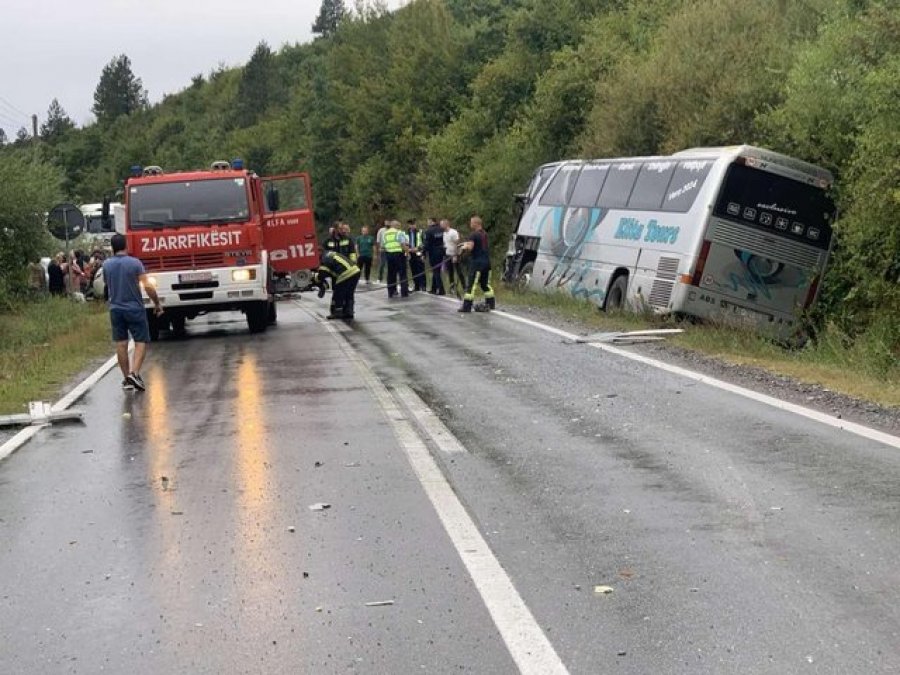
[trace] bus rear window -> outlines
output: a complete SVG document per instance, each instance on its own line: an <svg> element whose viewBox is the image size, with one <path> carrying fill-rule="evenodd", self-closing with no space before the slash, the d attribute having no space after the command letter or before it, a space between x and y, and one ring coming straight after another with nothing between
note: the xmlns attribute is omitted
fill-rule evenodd
<svg viewBox="0 0 900 675"><path fill-rule="evenodd" d="M626 206L642 164L635 162L612 164L610 170L599 197L598 206L606 208L622 208Z"/></svg>
<svg viewBox="0 0 900 675"><path fill-rule="evenodd" d="M766 171L735 163L730 166L715 206L714 214L719 217L759 228L822 248L829 248L831 235L831 224L835 211L834 204L824 189Z"/></svg>

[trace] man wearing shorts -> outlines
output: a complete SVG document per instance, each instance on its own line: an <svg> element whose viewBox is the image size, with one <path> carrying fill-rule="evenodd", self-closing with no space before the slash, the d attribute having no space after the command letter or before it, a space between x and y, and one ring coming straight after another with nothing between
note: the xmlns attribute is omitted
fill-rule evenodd
<svg viewBox="0 0 900 675"><path fill-rule="evenodd" d="M109 304L113 340L116 346L117 361L124 377L122 384L123 389L144 391L146 387L140 373L150 338L149 325L141 290L141 284L154 305L156 316L161 315L163 311L156 291L150 284L141 261L129 255L126 250L126 236L116 233L111 240L113 255L102 264ZM135 344L133 363L129 364L128 343L129 333Z"/></svg>

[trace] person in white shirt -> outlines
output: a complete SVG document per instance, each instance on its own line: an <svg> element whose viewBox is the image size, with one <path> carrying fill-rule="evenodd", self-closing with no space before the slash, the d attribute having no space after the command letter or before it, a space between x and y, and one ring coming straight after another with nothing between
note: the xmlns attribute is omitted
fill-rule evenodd
<svg viewBox="0 0 900 675"><path fill-rule="evenodd" d="M378 256L378 281L382 282L386 271L387 259L383 251L384 234L388 227L388 221L385 220L377 230L376 234L375 251Z"/></svg>
<svg viewBox="0 0 900 675"><path fill-rule="evenodd" d="M443 263L443 267L447 271L449 283L451 288L455 287L455 282L458 259L459 234L457 230L452 227L449 220L445 219L440 221L440 226L443 231L443 238L445 253L445 257Z"/></svg>

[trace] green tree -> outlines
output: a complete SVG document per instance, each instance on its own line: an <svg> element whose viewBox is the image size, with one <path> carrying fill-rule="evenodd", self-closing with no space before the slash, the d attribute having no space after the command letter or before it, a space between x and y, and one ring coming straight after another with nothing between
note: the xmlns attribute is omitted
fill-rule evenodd
<svg viewBox="0 0 900 675"><path fill-rule="evenodd" d="M128 116L148 106L147 93L143 88L141 79L135 76L132 71L130 59L127 55L122 54L112 59L104 68L94 94L94 103L92 111L101 125L106 126L122 116Z"/></svg>
<svg viewBox="0 0 900 675"><path fill-rule="evenodd" d="M256 122L269 106L281 100L282 87L274 55L266 42L262 41L257 45L249 61L242 71L237 93L237 97L234 107L234 123L240 127L250 126Z"/></svg>
<svg viewBox="0 0 900 675"><path fill-rule="evenodd" d="M48 236L44 227L43 214L62 198L62 172L52 164L36 160L31 152L9 151L0 164L0 303L9 290L15 291L25 280L26 264L47 250Z"/></svg>
<svg viewBox="0 0 900 675"><path fill-rule="evenodd" d="M41 125L40 132L40 136L43 141L53 144L59 142L70 131L75 128L75 124L69 117L56 98L54 98L49 106L46 121Z"/></svg>
<svg viewBox="0 0 900 675"><path fill-rule="evenodd" d="M322 0L319 13L315 21L312 25L312 32L323 37L331 37L337 30L341 23L347 15L347 9L344 0Z"/></svg>
<svg viewBox="0 0 900 675"><path fill-rule="evenodd" d="M14 146L21 146L29 143L30 135L28 131L25 127L20 127L16 134L16 138L14 142Z"/></svg>

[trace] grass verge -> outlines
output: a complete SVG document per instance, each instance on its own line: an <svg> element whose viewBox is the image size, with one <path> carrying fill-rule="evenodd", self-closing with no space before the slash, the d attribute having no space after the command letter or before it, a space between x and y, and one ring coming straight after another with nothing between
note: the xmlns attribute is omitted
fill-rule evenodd
<svg viewBox="0 0 900 675"><path fill-rule="evenodd" d="M77 303L61 298L49 298L23 304L10 312L0 313L0 415L27 411L27 402L33 400L55 400L63 386L94 359L111 353L108 316L105 306L99 303Z"/></svg>
<svg viewBox="0 0 900 675"><path fill-rule="evenodd" d="M810 341L803 349L786 349L759 336L731 327L693 324L664 317L623 313L614 315L607 315L588 302L565 295L498 289L498 301L502 304L524 308L529 307L547 311L560 318L580 323L589 331L639 330L648 328L675 327L684 329L684 333L667 339L672 344L734 364L759 367L775 375L790 377L802 382L819 385L828 389L890 407L900 407L900 355L893 349L889 326L881 327L876 325L852 341L832 327L826 328L815 342Z"/></svg>

